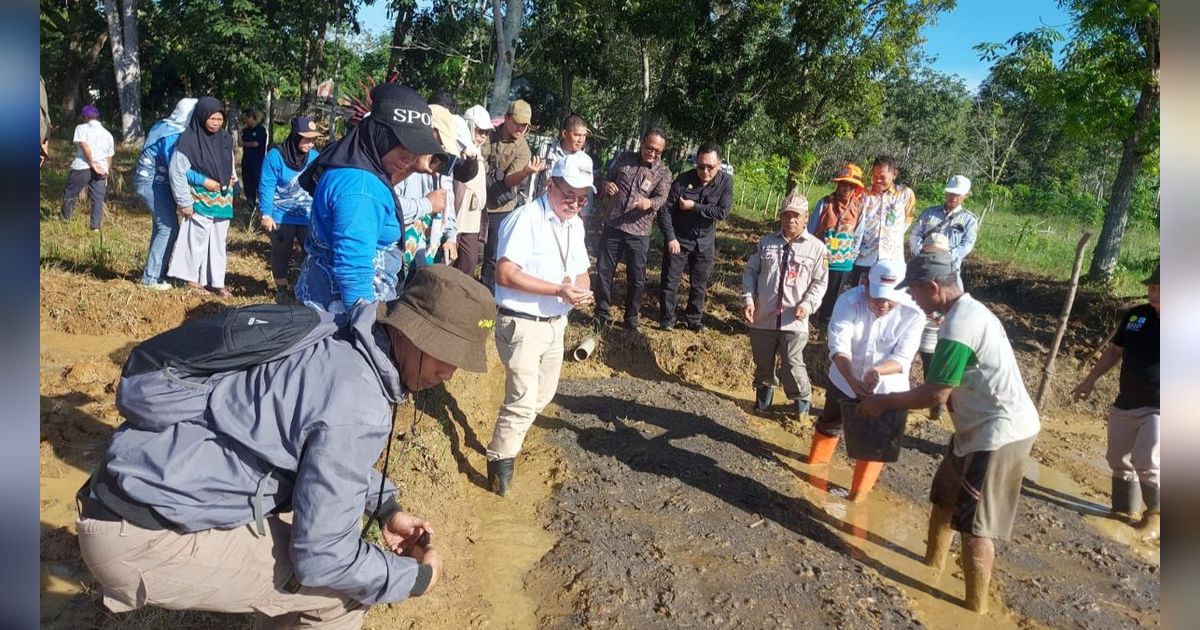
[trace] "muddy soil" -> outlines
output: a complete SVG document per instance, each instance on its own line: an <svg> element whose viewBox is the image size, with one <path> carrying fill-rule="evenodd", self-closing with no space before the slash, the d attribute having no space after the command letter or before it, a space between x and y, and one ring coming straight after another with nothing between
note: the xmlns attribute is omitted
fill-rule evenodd
<svg viewBox="0 0 1200 630"><path fill-rule="evenodd" d="M804 461L809 437L788 434L775 420L748 419L742 403L691 387L626 378L565 381L560 388L558 418L545 422L548 443L561 448L571 465L567 480L555 492L551 528L562 537L528 580L540 590L561 593L556 601L544 604L538 613L544 627L632 627L713 625L737 627L840 627L1069 625L1106 628L1158 623L1158 564L1080 520L1083 513L1099 519L1102 508L1039 483L1036 465L1028 481L1014 540L999 544L992 615L977 619L961 611L961 570L954 568L939 576L921 566L927 487L950 433L936 422L913 422L901 461L888 467L874 493L860 506L845 501L851 463L841 459L827 467L809 468Z"/></svg>

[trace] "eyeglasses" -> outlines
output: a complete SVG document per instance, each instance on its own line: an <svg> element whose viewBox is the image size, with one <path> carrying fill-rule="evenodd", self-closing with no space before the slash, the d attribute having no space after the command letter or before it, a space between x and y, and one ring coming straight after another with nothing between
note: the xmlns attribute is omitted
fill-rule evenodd
<svg viewBox="0 0 1200 630"><path fill-rule="evenodd" d="M663 153L663 149L655 148L644 144L641 148L642 151L653 155L660 155Z"/></svg>
<svg viewBox="0 0 1200 630"><path fill-rule="evenodd" d="M696 164L696 170L710 171L718 168L718 165L713 164L709 165L703 164Z"/></svg>
<svg viewBox="0 0 1200 630"><path fill-rule="evenodd" d="M583 206L588 202L590 195L576 196L570 194L560 185L556 181L555 185L563 199L563 203L566 205L574 205Z"/></svg>

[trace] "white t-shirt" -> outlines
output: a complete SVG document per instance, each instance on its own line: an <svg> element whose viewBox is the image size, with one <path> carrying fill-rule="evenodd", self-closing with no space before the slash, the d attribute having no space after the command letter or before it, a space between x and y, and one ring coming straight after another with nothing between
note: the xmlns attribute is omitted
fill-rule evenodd
<svg viewBox="0 0 1200 630"><path fill-rule="evenodd" d="M73 143L86 142L96 163L101 163L113 156L115 151L113 136L96 120L76 125L73 138ZM76 151L75 156L70 166L71 170L86 170L91 168L81 149L76 144Z"/></svg>
<svg viewBox="0 0 1200 630"><path fill-rule="evenodd" d="M964 293L946 313L938 335L938 343L928 375L927 382L954 386L950 399L950 413L955 432L953 443L954 453L959 456L972 452L994 450L1007 444L1032 437L1040 431L1039 415L1024 384L1010 343L999 319L986 306Z"/></svg>
<svg viewBox="0 0 1200 630"><path fill-rule="evenodd" d="M577 214L563 224L550 207L548 197L544 195L532 202L519 207L502 221L498 234L497 261L507 259L517 265L528 275L559 285L566 278L574 278L588 270L589 262L584 241L584 224ZM537 295L502 286L498 282L495 288L495 301L501 307L535 316L546 317L566 315L573 307L556 296Z"/></svg>
<svg viewBox="0 0 1200 630"><path fill-rule="evenodd" d="M921 310L908 301L898 301L891 311L879 319L870 311L864 286L845 291L838 299L832 312L828 332L829 355L831 359L828 375L831 381L845 395L853 398L857 396L840 370L831 360L836 353L848 355L856 377L861 380L867 370L883 361L895 360L902 366L902 372L881 376L874 393L888 393L909 390L909 369L919 346L926 319Z"/></svg>

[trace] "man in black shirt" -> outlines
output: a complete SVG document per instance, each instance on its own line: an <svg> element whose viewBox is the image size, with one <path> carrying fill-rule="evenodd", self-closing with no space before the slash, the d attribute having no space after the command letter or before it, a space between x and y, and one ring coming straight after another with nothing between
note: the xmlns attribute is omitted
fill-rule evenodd
<svg viewBox="0 0 1200 630"><path fill-rule="evenodd" d="M242 170L241 186L252 213L258 207L258 191L262 168L268 145L268 141L266 129L261 123L259 114L254 109L243 109L242 114L243 127L240 133L240 144L243 149L241 166Z"/></svg>
<svg viewBox="0 0 1200 630"><path fill-rule="evenodd" d="M1144 539L1153 540L1159 537L1160 486L1159 481L1160 455L1159 423L1160 419L1159 328L1160 294L1158 267L1144 283L1148 286L1148 302L1124 313L1110 342L1089 374L1071 393L1076 401L1087 399L1097 380L1120 361L1121 365L1118 395L1109 413L1107 458L1113 471L1112 490L1112 511L1119 518L1133 522L1143 500L1146 508L1143 518L1134 525L1143 531Z"/></svg>
<svg viewBox="0 0 1200 630"><path fill-rule="evenodd" d="M719 146L709 141L699 147L696 157L696 168L682 173L673 182L666 202L659 214L659 222L665 243L660 281L661 316L660 325L663 330L671 330L675 325L676 293L684 268L688 271L690 287L688 303L683 315L684 323L693 330L700 331L704 329L702 321L709 278L715 261L715 223L729 217L733 200L733 177L720 169L721 161Z"/></svg>

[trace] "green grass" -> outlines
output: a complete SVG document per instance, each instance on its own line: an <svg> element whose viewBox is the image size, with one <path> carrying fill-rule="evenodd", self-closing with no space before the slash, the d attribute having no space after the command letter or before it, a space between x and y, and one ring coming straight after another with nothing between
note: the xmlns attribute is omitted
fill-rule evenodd
<svg viewBox="0 0 1200 630"><path fill-rule="evenodd" d="M1024 271L1062 280L1069 280L1076 245L1084 229L1090 227L1095 233L1085 256L1083 270L1086 274L1101 227L1099 223L1091 225L1069 217L1016 212L1009 208L998 206L984 216L973 255L990 261L1010 264L1015 273ZM1160 236L1155 226L1129 224L1111 289L1116 297L1143 296L1145 291L1142 281L1153 269L1159 257ZM735 196L734 215L757 222L773 222L783 196L778 190L768 197L768 191L738 185L735 176ZM811 185L805 192L811 207L822 197L832 192L832 185ZM983 212L984 200L968 200L966 206L978 216ZM919 199L916 210L918 214L925 208L940 203L941 199Z"/></svg>

